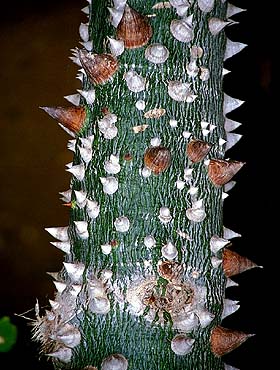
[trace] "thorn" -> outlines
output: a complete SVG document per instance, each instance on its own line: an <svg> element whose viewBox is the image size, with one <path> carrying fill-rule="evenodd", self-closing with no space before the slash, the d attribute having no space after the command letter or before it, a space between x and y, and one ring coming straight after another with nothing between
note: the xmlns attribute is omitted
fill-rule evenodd
<svg viewBox="0 0 280 370"><path fill-rule="evenodd" d="M223 252L223 269L226 276L227 277L231 277L251 269L257 267L261 267L256 264L247 258L242 256L235 252L228 249L224 249Z"/></svg>
<svg viewBox="0 0 280 370"><path fill-rule="evenodd" d="M247 45L247 44L242 43L238 42L234 42L231 40L227 38L226 48L224 57L224 61L230 58L243 50Z"/></svg>
<svg viewBox="0 0 280 370"><path fill-rule="evenodd" d="M234 313L240 308L239 301L232 300L228 299L224 299L224 305L221 318L222 320L228 316Z"/></svg>
<svg viewBox="0 0 280 370"><path fill-rule="evenodd" d="M242 9L242 8L236 6L229 3L228 4L226 17L229 18L232 16L242 12L246 11L246 9Z"/></svg>
<svg viewBox="0 0 280 370"><path fill-rule="evenodd" d="M242 137L243 135L238 134L229 132L227 132L226 135L227 141L225 149L226 151L233 147Z"/></svg>
<svg viewBox="0 0 280 370"><path fill-rule="evenodd" d="M67 242L69 241L68 230L68 226L64 227L57 227L45 228L46 231L55 238L63 242Z"/></svg>
<svg viewBox="0 0 280 370"><path fill-rule="evenodd" d="M71 173L77 180L82 181L83 181L85 174L85 168L83 164L79 164L81 165L75 165L70 168L69 167L66 171Z"/></svg>
<svg viewBox="0 0 280 370"><path fill-rule="evenodd" d="M241 237L241 234L237 233L230 229L225 227L224 225L223 227L223 236L225 239L229 239L229 240L237 237Z"/></svg>
<svg viewBox="0 0 280 370"><path fill-rule="evenodd" d="M86 119L86 111L84 107L39 107L43 110L53 118L57 120L62 127L68 132L70 131L72 136L79 132L82 129Z"/></svg>
<svg viewBox="0 0 280 370"><path fill-rule="evenodd" d="M76 106L79 106L80 102L80 95L78 94L72 94L70 95L64 96L64 98L72 104Z"/></svg>
<svg viewBox="0 0 280 370"><path fill-rule="evenodd" d="M211 159L208 168L208 174L209 178L214 185L218 187L224 185L231 180L234 175L242 168L245 163L246 162L242 162L231 160L229 160Z"/></svg>
<svg viewBox="0 0 280 370"><path fill-rule="evenodd" d="M227 118L228 117L225 117L225 121L224 126L226 132L230 132L234 130L240 126L241 126L241 123L237 122Z"/></svg>
<svg viewBox="0 0 280 370"><path fill-rule="evenodd" d="M64 253L69 254L70 254L71 245L69 241L65 242L49 242L57 248L64 252Z"/></svg>
<svg viewBox="0 0 280 370"><path fill-rule="evenodd" d="M226 114L240 107L244 102L244 101L234 98L224 93L223 111L224 116L226 116Z"/></svg>
<svg viewBox="0 0 280 370"><path fill-rule="evenodd" d="M212 330L211 335L210 344L211 342L211 350L215 356L220 357L230 352L238 347L248 339L248 338L253 336L255 334L247 334L241 331L233 330L221 327L222 326L217 326Z"/></svg>

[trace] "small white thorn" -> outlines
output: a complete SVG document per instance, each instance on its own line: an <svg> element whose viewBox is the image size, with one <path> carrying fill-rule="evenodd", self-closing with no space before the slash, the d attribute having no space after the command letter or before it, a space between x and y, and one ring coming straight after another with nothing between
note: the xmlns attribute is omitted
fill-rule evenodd
<svg viewBox="0 0 280 370"><path fill-rule="evenodd" d="M217 126L212 124L210 124L209 129L210 133L211 132L215 129L216 129Z"/></svg>
<svg viewBox="0 0 280 370"><path fill-rule="evenodd" d="M51 353L47 353L46 356L53 357L58 360L65 363L69 363L71 360L72 355L72 351L71 348L64 347L60 347L57 351Z"/></svg>
<svg viewBox="0 0 280 370"><path fill-rule="evenodd" d="M138 100L135 105L138 110L143 111L145 108L146 104L144 100Z"/></svg>
<svg viewBox="0 0 280 370"><path fill-rule="evenodd" d="M225 118L225 120L224 127L226 132L230 132L234 130L240 126L242 124L236 121L230 120L232 119Z"/></svg>
<svg viewBox="0 0 280 370"><path fill-rule="evenodd" d="M88 239L89 235L88 230L88 225L87 221L74 221L75 226L77 233L81 239L86 240L84 239Z"/></svg>
<svg viewBox="0 0 280 370"><path fill-rule="evenodd" d="M49 242L57 248L64 252L64 253L69 254L70 254L71 246L70 242L68 241L64 242Z"/></svg>
<svg viewBox="0 0 280 370"><path fill-rule="evenodd" d="M232 314L238 310L240 308L239 301L236 301L228 299L224 299L224 305L222 314L221 319L223 319L228 316Z"/></svg>
<svg viewBox="0 0 280 370"><path fill-rule="evenodd" d="M110 50L112 54L112 55L117 56L121 55L124 51L124 41L122 40L118 40L108 37L106 38L109 40L109 44Z"/></svg>
<svg viewBox="0 0 280 370"><path fill-rule="evenodd" d="M178 121L174 119L170 119L169 123L172 128L174 128L178 126Z"/></svg>
<svg viewBox="0 0 280 370"><path fill-rule="evenodd" d="M81 23L79 27L79 32L81 39L85 42L87 42L89 39L89 32L88 25L89 27L88 23Z"/></svg>
<svg viewBox="0 0 280 370"><path fill-rule="evenodd" d="M87 199L86 209L87 211L88 216L93 219L97 218L100 212L100 208L99 204L95 201L94 201Z"/></svg>
<svg viewBox="0 0 280 370"><path fill-rule="evenodd" d="M216 253L227 245L229 244L229 240L222 238L216 235L213 235L210 240L210 250L214 253Z"/></svg>
<svg viewBox="0 0 280 370"><path fill-rule="evenodd" d="M110 254L112 250L112 246L109 244L103 244L105 245L101 245L101 249L103 254L108 255Z"/></svg>
<svg viewBox="0 0 280 370"><path fill-rule="evenodd" d="M51 235L57 239L64 242L65 241L69 241L68 230L69 227L67 226L65 227L57 227L45 228L46 231Z"/></svg>
<svg viewBox="0 0 280 370"><path fill-rule="evenodd" d="M60 196L61 194L62 196L60 199L64 202L68 203L71 202L72 190L73 189L69 189L69 190L63 192L59 192Z"/></svg>
<svg viewBox="0 0 280 370"><path fill-rule="evenodd" d="M118 181L115 177L111 176L107 177L100 177L100 180L103 186L103 192L110 195L114 194L118 189Z"/></svg>
<svg viewBox="0 0 280 370"><path fill-rule="evenodd" d="M229 240L233 238L240 237L241 237L241 234L237 233L232 230L228 229L230 228L223 227L223 236L225 239L229 239Z"/></svg>
<svg viewBox="0 0 280 370"><path fill-rule="evenodd" d="M222 192L222 200L226 199L229 195L228 193L224 192Z"/></svg>
<svg viewBox="0 0 280 370"><path fill-rule="evenodd" d="M201 66L200 69L200 74L199 78L203 81L205 81L209 80L210 76L210 70L206 67Z"/></svg>
<svg viewBox="0 0 280 370"><path fill-rule="evenodd" d="M159 216L158 216L161 222L165 224L169 223L172 219L172 216L169 208L164 206L160 208L159 212Z"/></svg>
<svg viewBox="0 0 280 370"><path fill-rule="evenodd" d="M206 328L213 320L215 317L215 315L204 308L200 309L199 308L196 312L196 314L199 318L200 324L202 328Z"/></svg>
<svg viewBox="0 0 280 370"><path fill-rule="evenodd" d="M80 138L81 143L83 147L88 149L92 149L93 139L94 141L94 135L91 135L85 138Z"/></svg>
<svg viewBox="0 0 280 370"><path fill-rule="evenodd" d="M53 282L55 286L57 291L59 292L57 293L62 293L66 288L67 287L66 283L61 282L54 280Z"/></svg>
<svg viewBox="0 0 280 370"><path fill-rule="evenodd" d="M68 274L72 281L76 282L79 281L83 274L85 269L85 266L81 263L71 263L63 262L63 264Z"/></svg>
<svg viewBox="0 0 280 370"><path fill-rule="evenodd" d="M202 129L205 129L209 126L209 122L203 121L202 120L200 124Z"/></svg>
<svg viewBox="0 0 280 370"><path fill-rule="evenodd" d="M233 280L228 278L226 282L226 288L233 287L234 286L238 286L239 284L234 281Z"/></svg>
<svg viewBox="0 0 280 370"><path fill-rule="evenodd" d="M90 10L89 6L87 6L81 9L81 10L84 14L89 15Z"/></svg>
<svg viewBox="0 0 280 370"><path fill-rule="evenodd" d="M90 105L94 103L95 99L95 90L93 89L87 90L83 90L79 89L76 91L78 91L80 95L84 97L87 103L88 104Z"/></svg>
<svg viewBox="0 0 280 370"><path fill-rule="evenodd" d="M79 66L81 66L81 63L78 57L72 56L68 58L75 64Z"/></svg>
<svg viewBox="0 0 280 370"><path fill-rule="evenodd" d="M209 130L205 129L202 130L202 134L204 137L209 136L207 135L211 132Z"/></svg>
<svg viewBox="0 0 280 370"><path fill-rule="evenodd" d="M190 195L194 195L198 193L198 187L191 186L188 191L188 192Z"/></svg>
<svg viewBox="0 0 280 370"><path fill-rule="evenodd" d="M234 98L224 93L223 111L224 116L228 113L240 107L240 106L245 102L236 98Z"/></svg>
<svg viewBox="0 0 280 370"><path fill-rule="evenodd" d="M78 70L78 71L84 75L85 77L87 74L84 68L83 67Z"/></svg>
<svg viewBox="0 0 280 370"><path fill-rule="evenodd" d="M224 61L230 58L243 50L247 45L247 44L242 43L238 42L234 42L231 40L227 38L226 48L224 57Z"/></svg>
<svg viewBox="0 0 280 370"><path fill-rule="evenodd" d="M66 164L65 167L69 169L73 167L73 162L70 162Z"/></svg>
<svg viewBox="0 0 280 370"><path fill-rule="evenodd" d="M81 45L88 51L92 51L93 47L93 41L88 41L86 42L80 42Z"/></svg>
<svg viewBox="0 0 280 370"><path fill-rule="evenodd" d="M169 242L161 248L161 252L163 257L169 260L171 260L175 259L178 255L178 251L176 247L170 242Z"/></svg>
<svg viewBox="0 0 280 370"><path fill-rule="evenodd" d="M224 370L241 370L237 368L230 365L224 364Z"/></svg>
<svg viewBox="0 0 280 370"><path fill-rule="evenodd" d="M221 265L222 261L222 259L217 258L219 257L214 256L212 257L211 258L211 263L213 267L213 268L217 268Z"/></svg>
<svg viewBox="0 0 280 370"><path fill-rule="evenodd" d="M155 246L156 245L156 241L154 237L152 235L148 235L146 236L145 236L144 240L144 244L147 248L151 248Z"/></svg>
<svg viewBox="0 0 280 370"><path fill-rule="evenodd" d="M229 3L228 4L226 17L229 18L234 15L242 12L246 11L246 9L242 9L242 8L236 6Z"/></svg>
<svg viewBox="0 0 280 370"><path fill-rule="evenodd" d="M85 173L85 168L83 164L79 164L81 165L75 165L65 171L72 173L77 180L82 181L84 179Z"/></svg>
<svg viewBox="0 0 280 370"><path fill-rule="evenodd" d="M128 231L130 227L130 222L128 218L124 216L121 216L115 219L114 224L116 231L124 233Z"/></svg>
<svg viewBox="0 0 280 370"><path fill-rule="evenodd" d="M229 132L226 133L227 141L225 149L226 151L233 147L242 137L243 135L238 134Z"/></svg>
<svg viewBox="0 0 280 370"><path fill-rule="evenodd" d="M227 69L223 68L222 72L222 76L224 76L230 73L231 71Z"/></svg>
<svg viewBox="0 0 280 370"><path fill-rule="evenodd" d="M81 157L85 163L86 165L91 161L92 157L92 148L84 147L82 147L78 146L78 147Z"/></svg>
<svg viewBox="0 0 280 370"><path fill-rule="evenodd" d="M192 203L192 207L188 208L186 211L186 215L189 220L195 222L201 222L205 219L206 215L206 213L203 204L203 198Z"/></svg>
<svg viewBox="0 0 280 370"><path fill-rule="evenodd" d="M182 136L186 139L187 139L191 137L192 133L191 133L187 131L183 131Z"/></svg>
<svg viewBox="0 0 280 370"><path fill-rule="evenodd" d="M61 305L57 302L53 300L49 299L50 307L51 305L52 309L57 310L60 306Z"/></svg>
<svg viewBox="0 0 280 370"><path fill-rule="evenodd" d="M186 182L189 182L192 178L192 176L193 168L185 168L184 171L184 178Z"/></svg>
<svg viewBox="0 0 280 370"><path fill-rule="evenodd" d="M79 72L80 73L77 73L76 79L80 80L83 84L84 78L84 74Z"/></svg>
<svg viewBox="0 0 280 370"><path fill-rule="evenodd" d="M121 168L120 164L119 163L119 157L115 155L111 154L110 157L110 159L105 161L104 163L104 167L105 171L109 174L116 174L120 172Z"/></svg>
<svg viewBox="0 0 280 370"><path fill-rule="evenodd" d="M86 199L87 193L83 191L79 191L75 190L74 191L76 197L76 201L79 207L82 208L84 207L86 203Z"/></svg>
<svg viewBox="0 0 280 370"><path fill-rule="evenodd" d="M152 172L151 171L148 167L144 166L146 167L143 167L143 168L139 170L140 175L142 175L142 177L146 178L150 177Z"/></svg>
<svg viewBox="0 0 280 370"><path fill-rule="evenodd" d="M232 181L234 180L230 181L224 185L224 191L227 192L231 190L236 184L236 181Z"/></svg>
<svg viewBox="0 0 280 370"><path fill-rule="evenodd" d="M227 141L222 138L219 138L218 144L219 146L223 146Z"/></svg>
<svg viewBox="0 0 280 370"><path fill-rule="evenodd" d="M155 137L151 139L150 142L151 146L156 147L160 146L161 142L161 139L157 137Z"/></svg>
<svg viewBox="0 0 280 370"><path fill-rule="evenodd" d="M179 179L175 182L175 184L178 190L182 190L184 188L185 184L185 182Z"/></svg>
<svg viewBox="0 0 280 370"><path fill-rule="evenodd" d="M117 9L109 7L108 6L108 10L110 14L110 21L112 25L116 28L121 20L123 13L123 9Z"/></svg>
<svg viewBox="0 0 280 370"><path fill-rule="evenodd" d="M70 130L63 125L59 122L58 123L58 124L64 131L70 135L70 136L75 138L76 134L75 136L75 133Z"/></svg>
<svg viewBox="0 0 280 370"><path fill-rule="evenodd" d="M80 104L80 95L78 94L73 94L65 96L64 97L65 99L74 105L77 106Z"/></svg>
<svg viewBox="0 0 280 370"><path fill-rule="evenodd" d="M230 20L226 21L225 21L221 19L214 17L212 18L210 18L208 23L209 27L209 30L211 34L215 36L216 35L222 31L225 27L232 24L236 23L238 23Z"/></svg>
<svg viewBox="0 0 280 370"><path fill-rule="evenodd" d="M59 277L59 272L46 272L46 274L47 274L53 278L55 280L57 280Z"/></svg>
<svg viewBox="0 0 280 370"><path fill-rule="evenodd" d="M82 285L78 284L72 284L71 287L70 294L75 297L77 297L79 293L80 293L82 289Z"/></svg>
<svg viewBox="0 0 280 370"><path fill-rule="evenodd" d="M68 58L72 61L72 62L80 67L82 67L82 65L78 56L73 51L72 53L73 55Z"/></svg>
<svg viewBox="0 0 280 370"><path fill-rule="evenodd" d="M213 0L198 0L198 6L202 12L208 13L209 12L213 9L215 1Z"/></svg>
<svg viewBox="0 0 280 370"><path fill-rule="evenodd" d="M152 9L162 9L171 8L171 5L169 1L165 1L163 2L159 2L152 6Z"/></svg>
<svg viewBox="0 0 280 370"><path fill-rule="evenodd" d="M76 149L75 148L77 140L75 139L70 139L69 141L68 139L67 147L69 150L75 152Z"/></svg>

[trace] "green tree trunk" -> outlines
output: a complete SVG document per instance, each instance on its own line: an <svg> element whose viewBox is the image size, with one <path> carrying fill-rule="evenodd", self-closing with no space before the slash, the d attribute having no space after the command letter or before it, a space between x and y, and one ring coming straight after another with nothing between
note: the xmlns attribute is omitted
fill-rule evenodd
<svg viewBox="0 0 280 370"><path fill-rule="evenodd" d="M121 356L109 357L113 354L120 354L126 358L130 370L226 369L220 356L239 344L248 336L237 331L224 345L225 332L212 332L231 308L235 310L234 304L224 304L226 282L231 273L222 270L233 257L225 255L222 263L222 248L227 244L228 230L223 230L223 198L224 186L242 165L238 162L218 162L225 157L225 141L229 139L225 127L225 113L239 106L239 101L224 96L222 87L224 55L235 48L226 48L225 31L215 32L212 27L221 25L215 18L226 21L228 8L224 1L216 1L212 9L210 1L190 1L188 8L177 7L178 12L185 10L184 14L176 15L176 8L167 2L159 6L157 0L129 0L129 6L140 14L148 17L134 35L137 40L143 35L145 45L133 49L127 48L118 57L118 68L109 80L100 84L104 70L93 78L90 74L86 52L79 53L80 59L89 76L83 79L83 91L95 88L95 99L92 105L83 97L81 104L85 109L77 108L71 115L83 112L76 127L72 116L63 116L66 111L48 107L43 109L77 134L75 141L68 142L75 150L72 169L71 191L63 196L71 205L69 229L47 229L61 241L55 245L66 251L65 266L55 278L58 292L50 310L42 317L38 315L33 337L42 341L42 352L52 357L56 369L81 369L89 365L104 369L126 369L126 362ZM110 22L107 6L113 6L108 0L93 0L89 7L89 39L93 41L93 53L110 53L107 36L117 39L123 37ZM163 44L170 52L164 63L153 63L144 56L149 44ZM131 70L145 78L145 88L137 92L129 90ZM175 38L170 26L175 19L182 21L184 16L184 42ZM172 81L189 84L181 85L179 94ZM108 177L114 182L108 185L113 194L106 193ZM111 155L118 158L110 164L104 165ZM80 31L87 42L86 26ZM107 367L106 357L109 362L115 361L115 367ZM151 26L153 33L150 39L148 22ZM103 127L111 119L111 127ZM118 182L117 190L111 188ZM247 269L252 266L247 259ZM209 4L210 10L202 7Z"/></svg>

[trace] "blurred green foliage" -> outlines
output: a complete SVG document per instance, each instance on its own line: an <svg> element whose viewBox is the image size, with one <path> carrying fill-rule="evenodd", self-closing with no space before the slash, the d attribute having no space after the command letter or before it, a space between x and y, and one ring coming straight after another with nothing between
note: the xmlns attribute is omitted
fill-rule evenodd
<svg viewBox="0 0 280 370"><path fill-rule="evenodd" d="M15 325L10 322L10 318L7 316L5 316L0 319L0 352L5 352L9 351L16 342L17 338L17 329Z"/></svg>

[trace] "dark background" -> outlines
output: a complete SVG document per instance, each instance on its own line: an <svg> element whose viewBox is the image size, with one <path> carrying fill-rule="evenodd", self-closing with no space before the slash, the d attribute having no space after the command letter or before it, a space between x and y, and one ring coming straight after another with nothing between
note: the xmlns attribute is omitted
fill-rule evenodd
<svg viewBox="0 0 280 370"><path fill-rule="evenodd" d="M49 244L50 239L44 228L50 226L67 225L69 212L60 203L58 192L68 190L70 177L65 171L65 164L73 159L66 147L68 135L55 124L51 125L46 115L37 108L41 105L63 105L67 103L62 96L74 93L81 85L75 78L77 67L69 60L70 50L79 42L78 29L80 22L86 22L86 17L79 10L88 4L84 1L14 1L1 3L0 24L0 81L1 85L0 134L0 316L9 315L19 331L18 342L9 353L0 354L0 369L18 369L18 364L25 365L29 370L52 369L51 364L39 359L37 346L30 341L30 328L25 320L15 315L25 312L34 306L37 297L42 306L53 296L54 287L46 271L57 271L61 269L64 254ZM274 36L272 15L274 11L269 1L260 3L234 0L234 4L249 10L234 17L241 23L226 30L227 34L233 41L240 41L249 45L242 53L226 62L225 67L233 71L225 79L225 92L247 102L229 117L244 124L236 131L244 135L239 144L228 152L228 157L248 162L237 177L238 183L225 201L224 224L244 236L234 240L234 249L266 268L256 269L238 276L234 280L240 283L239 288L230 288L227 293L228 298L240 300L241 306L239 311L224 321L224 326L257 334L244 345L225 357L225 361L243 370L269 368L268 362L272 340L270 336L274 326L273 315L278 312L274 307L275 294L271 288L273 279L271 261L277 258L278 229L271 228L272 213L276 206L278 192L273 163L277 153L276 130L278 123L272 113L272 55L278 43Z"/></svg>

